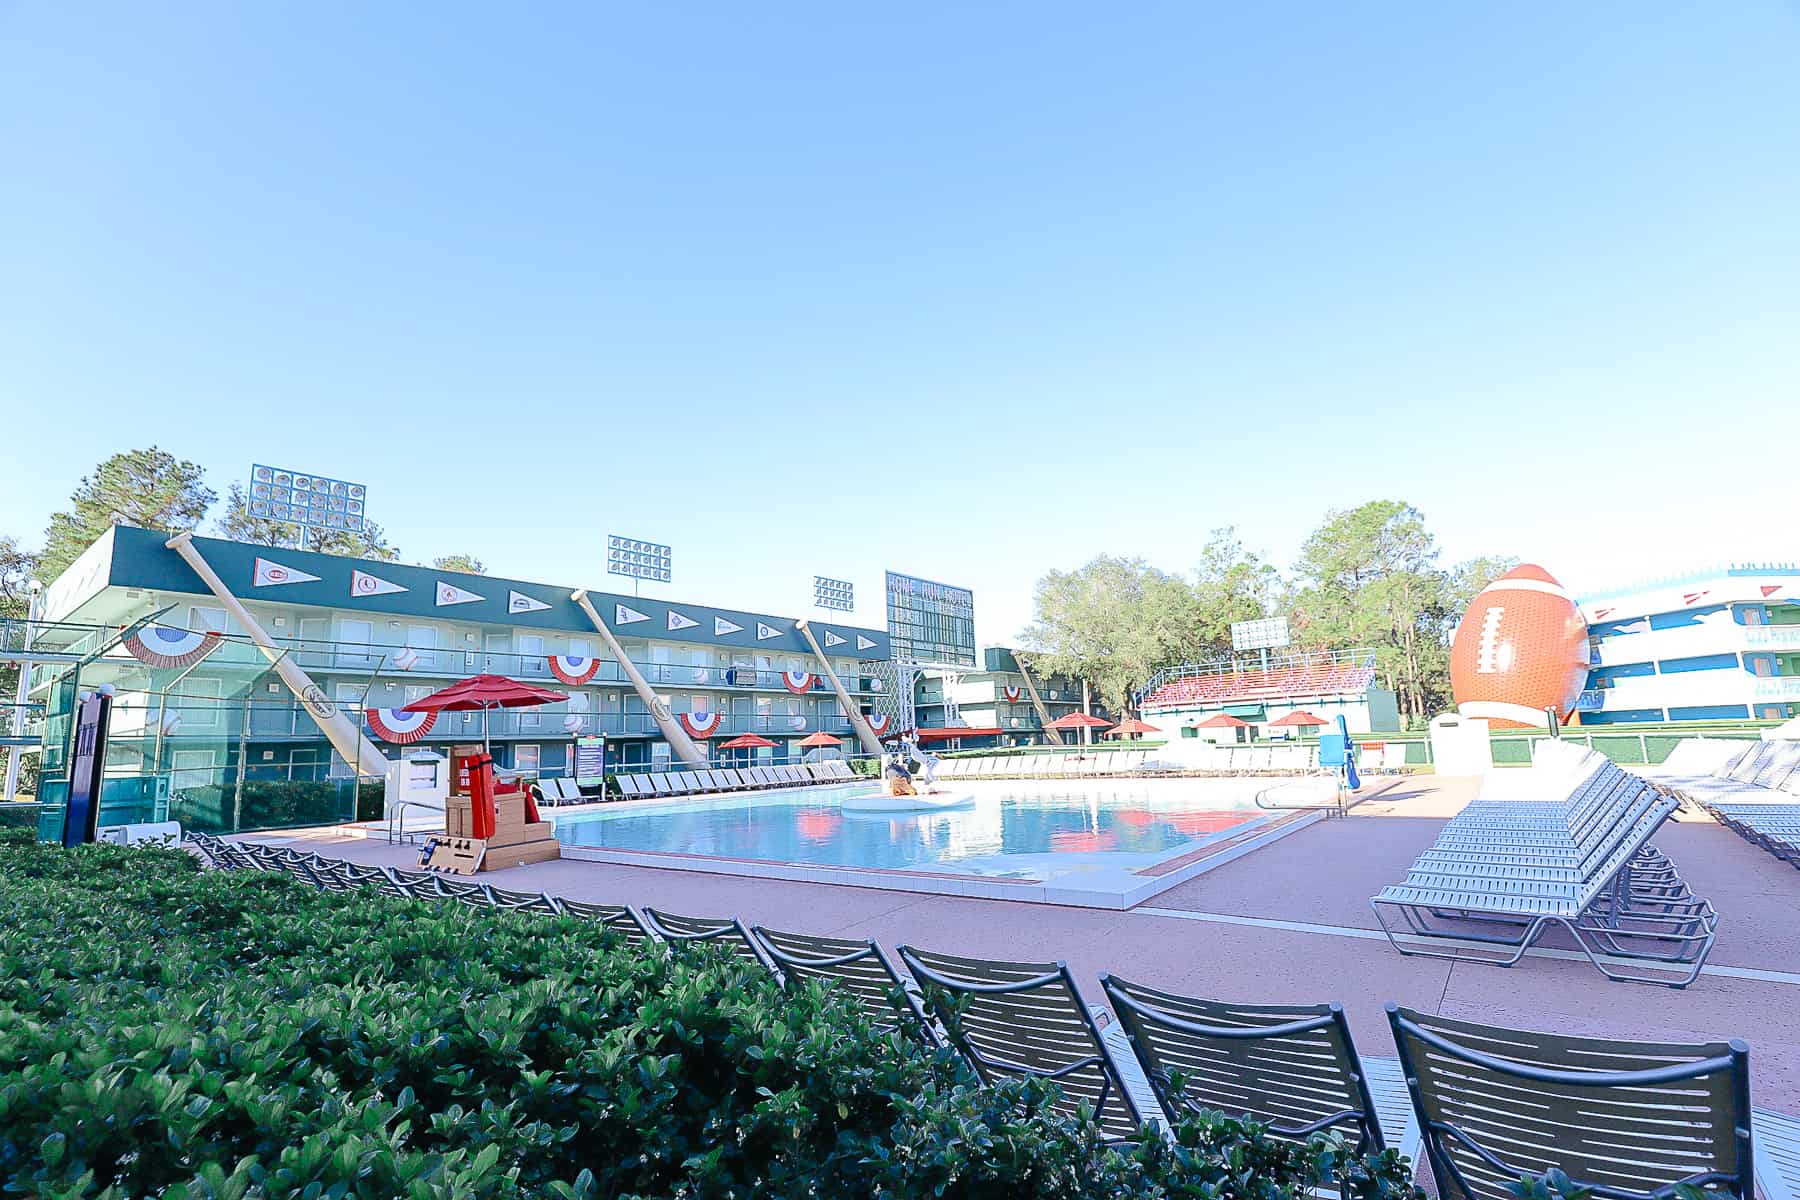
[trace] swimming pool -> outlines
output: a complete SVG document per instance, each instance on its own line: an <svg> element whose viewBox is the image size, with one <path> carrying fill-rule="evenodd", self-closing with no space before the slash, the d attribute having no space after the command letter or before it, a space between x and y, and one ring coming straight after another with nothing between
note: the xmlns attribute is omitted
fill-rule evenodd
<svg viewBox="0 0 1800 1200"><path fill-rule="evenodd" d="M876 790L863 784L597 806L553 817L565 857L934 892L1125 908L1240 853L1304 822L1256 809L1253 795L1267 780L1165 780L980 782L947 786L974 794L974 803L958 809L916 814L859 814L842 810L843 798Z"/></svg>

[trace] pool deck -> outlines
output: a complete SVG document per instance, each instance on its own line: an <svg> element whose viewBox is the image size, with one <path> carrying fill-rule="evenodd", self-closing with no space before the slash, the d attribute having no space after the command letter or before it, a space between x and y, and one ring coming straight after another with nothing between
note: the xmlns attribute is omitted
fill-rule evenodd
<svg viewBox="0 0 1800 1200"><path fill-rule="evenodd" d="M1101 1002L1096 977L1102 970L1171 990L1230 1000L1281 1003L1343 1002L1362 1053L1393 1055L1383 1007L1388 1002L1473 1020L1577 1034L1678 1041L1745 1039L1750 1043L1754 1103L1800 1113L1800 873L1705 818L1686 816L1666 827L1655 840L1699 895L1709 898L1722 916L1707 971L1686 991L1609 982L1585 961L1571 961L1553 947L1509 969L1400 956L1382 939L1367 898L1404 876L1413 859L1475 792L1475 779L1416 777L1357 808L1348 819L1316 822L1123 911L564 860L486 873L479 878L500 887L705 915L734 915L777 928L921 947L985 958L1068 961L1090 1003ZM362 863L415 866L418 851L336 828L247 835Z"/></svg>

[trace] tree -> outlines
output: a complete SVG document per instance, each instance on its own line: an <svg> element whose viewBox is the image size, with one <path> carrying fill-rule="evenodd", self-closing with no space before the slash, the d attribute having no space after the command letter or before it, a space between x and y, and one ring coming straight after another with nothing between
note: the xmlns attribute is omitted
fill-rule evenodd
<svg viewBox="0 0 1800 1200"><path fill-rule="evenodd" d="M324 553L387 562L400 558L400 550L388 544L381 526L365 519L362 533L335 529L305 528L293 523L254 516L250 511L242 485L234 483L229 487L225 514L214 525L220 536L251 544L302 549Z"/></svg>
<svg viewBox="0 0 1800 1200"><path fill-rule="evenodd" d="M1117 713L1126 709L1132 693L1156 668L1187 657L1201 647L1202 624L1194 591L1184 579L1149 566L1141 559L1125 559L1102 555L1073 572L1051 570L1037 583L1034 618L1021 637L1033 668L1045 671L1088 681L1108 708Z"/></svg>
<svg viewBox="0 0 1800 1200"><path fill-rule="evenodd" d="M1413 725L1428 717L1428 647L1441 643L1448 600L1445 576L1436 566L1438 551L1419 511L1402 501L1373 501L1350 510L1333 510L1303 545L1296 568L1299 586L1294 614L1307 644L1329 647L1373 646L1383 683L1396 693L1401 714Z"/></svg>
<svg viewBox="0 0 1800 1200"><path fill-rule="evenodd" d="M38 556L21 548L14 536L0 536L0 618L21 618L26 615L29 605L29 583L38 569Z"/></svg>
<svg viewBox="0 0 1800 1200"><path fill-rule="evenodd" d="M53 514L47 529L40 569L48 580L59 575L83 550L115 524L178 532L194 530L218 496L204 485L202 467L154 447L114 455L97 465L93 473L83 478L71 497L71 509Z"/></svg>
<svg viewBox="0 0 1800 1200"><path fill-rule="evenodd" d="M466 554L455 554L437 557L431 564L435 569L481 575L486 573L486 568L479 558Z"/></svg>
<svg viewBox="0 0 1800 1200"><path fill-rule="evenodd" d="M1273 612L1283 584L1275 567L1244 548L1233 527L1215 528L1194 573L1193 588L1199 625L1193 634L1207 655L1223 655L1231 650L1231 625L1235 622L1258 619Z"/></svg>

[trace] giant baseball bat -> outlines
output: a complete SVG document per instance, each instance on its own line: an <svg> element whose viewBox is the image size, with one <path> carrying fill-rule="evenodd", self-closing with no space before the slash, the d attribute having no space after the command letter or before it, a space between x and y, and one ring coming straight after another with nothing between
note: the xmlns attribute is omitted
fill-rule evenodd
<svg viewBox="0 0 1800 1200"><path fill-rule="evenodd" d="M822 649L809 628L807 620L801 619L796 622L796 627L805 637L822 667L825 678L829 680L842 710L850 722L865 752L878 757L883 753L882 744L854 704Z"/></svg>
<svg viewBox="0 0 1800 1200"><path fill-rule="evenodd" d="M1044 732L1053 743L1059 746L1063 744L1060 732L1052 727L1050 714L1041 699L1024 660L1014 651L1014 658Z"/></svg>
<svg viewBox="0 0 1800 1200"><path fill-rule="evenodd" d="M237 621L270 661L277 673L345 762L357 764L358 774L384 776L391 764L361 733L360 725L352 722L303 669L278 647L191 543L191 533L182 532L165 544L181 556Z"/></svg>
<svg viewBox="0 0 1800 1200"><path fill-rule="evenodd" d="M667 707L653 691L626 655L610 629L601 618L588 598L587 589L583 588L573 592L570 597L583 609L652 716L662 734L678 757L691 766L706 767L708 758L674 718Z"/></svg>

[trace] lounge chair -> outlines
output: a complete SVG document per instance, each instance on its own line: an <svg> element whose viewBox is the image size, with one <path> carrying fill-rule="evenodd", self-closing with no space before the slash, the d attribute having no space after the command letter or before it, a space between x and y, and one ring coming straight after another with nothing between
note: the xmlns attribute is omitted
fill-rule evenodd
<svg viewBox="0 0 1800 1200"><path fill-rule="evenodd" d="M557 902L564 915L598 923L606 929L619 932L629 944L637 945L651 941L651 934L638 914L630 906L592 903L558 897Z"/></svg>
<svg viewBox="0 0 1800 1200"><path fill-rule="evenodd" d="M935 1045L937 1039L917 999L873 940L836 939L775 930L759 925L750 928L765 955L774 963L789 988L815 978L844 988L862 1007L873 1023L885 1032L899 1031Z"/></svg>
<svg viewBox="0 0 1800 1200"><path fill-rule="evenodd" d="M493 907L518 911L534 912L551 915L562 915L558 900L546 894L510 891L489 885L488 892Z"/></svg>
<svg viewBox="0 0 1800 1200"><path fill-rule="evenodd" d="M745 960L767 969L769 964L746 927L736 918L719 918L687 916L647 907L642 910L643 925L673 948L709 943L723 945Z"/></svg>
<svg viewBox="0 0 1800 1200"><path fill-rule="evenodd" d="M1621 774L1599 802L1582 801L1571 826L1546 828L1538 817L1514 818L1525 824L1451 829L1417 861L1405 882L1388 887L1371 900L1373 911L1391 943L1400 953L1513 966L1549 927L1564 928L1595 967L1611 979L1685 987L1697 977L1712 946L1717 921L1709 903L1690 894L1669 863L1649 846L1649 839L1678 806L1678 801L1641 780ZM1606 964L1602 958L1656 964L1630 970ZM1597 773L1598 782L1585 787L1605 786L1610 776Z"/></svg>
<svg viewBox="0 0 1800 1200"><path fill-rule="evenodd" d="M1341 1005L1287 1006L1244 1005L1187 997L1102 974L1099 981L1165 1113L1172 1117L1214 1109L1254 1118L1280 1137L1302 1140L1317 1132L1340 1129L1353 1138L1359 1152L1378 1152L1390 1146L1409 1156L1416 1155L1418 1138L1404 1082L1394 1060L1361 1060ZM1184 1080L1179 1092L1170 1085L1175 1074Z"/></svg>
<svg viewBox="0 0 1800 1200"><path fill-rule="evenodd" d="M927 1006L948 1031L951 1041L987 1082L1021 1075L1050 1080L1062 1089L1058 1111L1072 1114L1080 1104L1089 1105L1102 1132L1112 1140L1134 1135L1148 1114L1140 1113L1101 1039L1101 1032L1081 1000L1066 964L989 961L937 954L902 945L897 950L903 962L924 986Z"/></svg>
<svg viewBox="0 0 1800 1200"><path fill-rule="evenodd" d="M644 777L636 774L621 773L614 776L614 781L620 798L625 799L637 798L648 794Z"/></svg>
<svg viewBox="0 0 1800 1200"><path fill-rule="evenodd" d="M1749 1104L1748 1047L1743 1043L1669 1044L1601 1039L1488 1027L1388 1005L1387 1012L1441 1200L1512 1200L1508 1184L1556 1168L1602 1197L1671 1197L1681 1183L1754 1200L1752 1112Z"/></svg>

